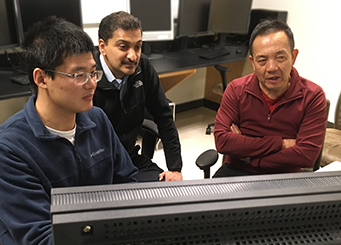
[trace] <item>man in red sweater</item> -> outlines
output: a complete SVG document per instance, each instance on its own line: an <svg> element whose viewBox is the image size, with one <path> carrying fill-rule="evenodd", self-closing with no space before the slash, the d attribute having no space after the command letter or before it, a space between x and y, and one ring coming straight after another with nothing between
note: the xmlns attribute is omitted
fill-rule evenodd
<svg viewBox="0 0 341 245"><path fill-rule="evenodd" d="M221 104L216 117L214 134L217 151L225 155L223 166L215 173L214 177L238 176L242 175L299 172L301 168L312 167L320 152L323 144L327 119L326 108L326 100L324 92L320 86L300 76L293 66L299 52L294 46L294 38L290 27L285 23L275 20L267 20L257 25L250 38L250 59L255 73L236 79L229 84L224 93Z"/></svg>

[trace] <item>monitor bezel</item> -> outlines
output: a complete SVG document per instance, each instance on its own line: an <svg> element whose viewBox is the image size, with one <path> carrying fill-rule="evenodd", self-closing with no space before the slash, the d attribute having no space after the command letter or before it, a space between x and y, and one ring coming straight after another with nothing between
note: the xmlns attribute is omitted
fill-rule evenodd
<svg viewBox="0 0 341 245"><path fill-rule="evenodd" d="M216 14L214 11L217 9L221 11L225 10L224 9L221 5L222 3L227 4L228 4L227 0L211 0L210 10L208 22L208 32L211 33L232 34L248 34L251 16L252 2L252 0L246 0L244 1L249 1L250 8L249 13L247 17L247 23L244 30L222 29L216 28L216 24L214 23L222 23L226 22L228 18L226 14L220 14L220 19L218 20L214 17ZM230 2L234 1L240 3L239 0L229 0ZM215 5L219 6L219 8L217 8L211 7ZM226 18L222 21L221 18Z"/></svg>
<svg viewBox="0 0 341 245"><path fill-rule="evenodd" d="M13 8L13 14L12 12L14 19L14 23L16 35L16 39L15 41L11 40L11 43L0 45L0 50L5 50L7 49L20 47L21 43L21 37L18 25L20 21L19 17L18 10L17 0L12 0ZM7 0L3 0L5 1Z"/></svg>
<svg viewBox="0 0 341 245"><path fill-rule="evenodd" d="M17 12L18 28L19 33L20 45L24 42L25 34L29 27L25 29L24 28L23 21L25 21L22 17L22 6L20 2L21 0L15 0L17 8ZM80 0L71 0L74 1L78 1L79 3L79 10L78 15L79 13L79 18L78 23L74 23L74 22L69 20L69 19L62 16L62 17L71 22L72 22L83 29L83 25L82 8L82 1ZM46 15L44 15L38 19L36 22L46 17L48 16ZM64 9L68 9L70 8L69 5L64 7ZM60 4L60 1L55 2L59 4ZM32 22L30 26L35 23L35 22ZM37 5L36 3L35 6ZM45 11L40 11L43 12Z"/></svg>
<svg viewBox="0 0 341 245"><path fill-rule="evenodd" d="M146 42L165 41L169 41L174 40L175 34L175 29L173 15L174 17L174 4L172 0L168 0L168 1L170 5L170 29L166 30L161 30L157 31L155 30L152 31L144 30L143 25L143 21L142 24L142 41ZM130 0L129 3L129 14L130 12L133 16L135 14L131 12L132 1ZM137 17L139 16L134 16Z"/></svg>
<svg viewBox="0 0 341 245"><path fill-rule="evenodd" d="M201 16L198 16L199 21L203 19L202 18L206 19L206 28L203 30L198 30L199 28L197 30L189 31L183 30L183 23L188 20L186 19L188 10L184 9L184 8L189 4L185 2L189 0L179 0L178 12L177 19L177 29L176 36L179 37L194 36L208 34L208 27L209 9L211 0L201 0L200 4L204 4L205 1L208 6L207 13L207 18L203 17L201 12ZM197 2L199 0L192 0L193 2ZM191 20L194 21L198 21L196 20Z"/></svg>

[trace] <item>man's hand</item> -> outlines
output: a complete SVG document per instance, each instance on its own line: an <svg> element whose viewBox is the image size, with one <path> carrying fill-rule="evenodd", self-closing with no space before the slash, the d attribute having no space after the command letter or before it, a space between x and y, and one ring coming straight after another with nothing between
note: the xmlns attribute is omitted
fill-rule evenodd
<svg viewBox="0 0 341 245"><path fill-rule="evenodd" d="M241 132L238 126L233 123L232 124L230 127L231 131L234 133L241 134Z"/></svg>
<svg viewBox="0 0 341 245"><path fill-rule="evenodd" d="M282 149L285 149L293 146L296 145L296 139L283 139L282 142ZM241 132L237 125L236 125L233 123L230 127L231 131L234 133L241 134Z"/></svg>
<svg viewBox="0 0 341 245"><path fill-rule="evenodd" d="M293 146L296 145L296 139L283 139L282 142L282 149L285 149Z"/></svg>
<svg viewBox="0 0 341 245"><path fill-rule="evenodd" d="M230 125L231 132L236 133L241 135L241 132L238 126L233 123L232 123L231 127ZM247 158L239 158L241 161L246 162ZM248 161L250 161L249 159Z"/></svg>
<svg viewBox="0 0 341 245"><path fill-rule="evenodd" d="M181 172L173 171L166 171L160 174L159 175L159 179L160 181L164 179L166 181L174 181L183 180L183 177Z"/></svg>

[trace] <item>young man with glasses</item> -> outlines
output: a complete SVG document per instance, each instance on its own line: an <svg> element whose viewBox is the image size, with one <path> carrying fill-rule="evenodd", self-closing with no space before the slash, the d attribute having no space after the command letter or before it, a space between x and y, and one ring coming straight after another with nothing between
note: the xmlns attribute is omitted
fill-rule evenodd
<svg viewBox="0 0 341 245"><path fill-rule="evenodd" d="M102 71L96 70L96 64L93 58L94 46L89 36L78 27L62 19L55 17L50 17L35 24L26 34L24 43L25 53L32 88L34 95L29 99L24 109L13 116L0 126L0 244L52 244L52 238L50 216L50 193L52 188L61 187L108 184L136 182L135 177L137 170L133 165L129 156L117 137L109 120L102 110L93 106L92 99L98 82L102 76Z"/></svg>
<svg viewBox="0 0 341 245"><path fill-rule="evenodd" d="M158 75L146 56L141 54L142 42L142 29L141 22L136 18L127 12L120 11L111 14L103 18L99 26L99 54L95 56L98 68L104 71L103 77L98 84L94 98L94 105L101 107L108 116L114 127L122 143L130 155L135 166L140 170L136 177L139 182L165 180L165 181L182 180L182 164L181 151L178 133L173 120L173 114L159 80ZM159 132L163 145L168 171L165 171L159 167L146 156L138 153L140 147L135 144L142 124L145 117L145 107L152 116L158 127Z"/></svg>

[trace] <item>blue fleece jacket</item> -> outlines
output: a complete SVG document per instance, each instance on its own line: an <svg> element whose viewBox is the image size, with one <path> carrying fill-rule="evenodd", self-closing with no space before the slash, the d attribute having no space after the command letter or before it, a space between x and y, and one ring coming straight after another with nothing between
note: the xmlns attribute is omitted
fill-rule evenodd
<svg viewBox="0 0 341 245"><path fill-rule="evenodd" d="M52 244L52 238L50 216L50 205L51 201L50 194L51 188L61 187L108 184L134 182L134 176L137 171L115 133L109 120L101 109L94 107L89 111L77 114L76 121L77 126L74 146L67 140L49 132L41 121L35 108L36 95L33 95L23 109L10 118L0 126L0 243L5 245L16 244Z"/></svg>

